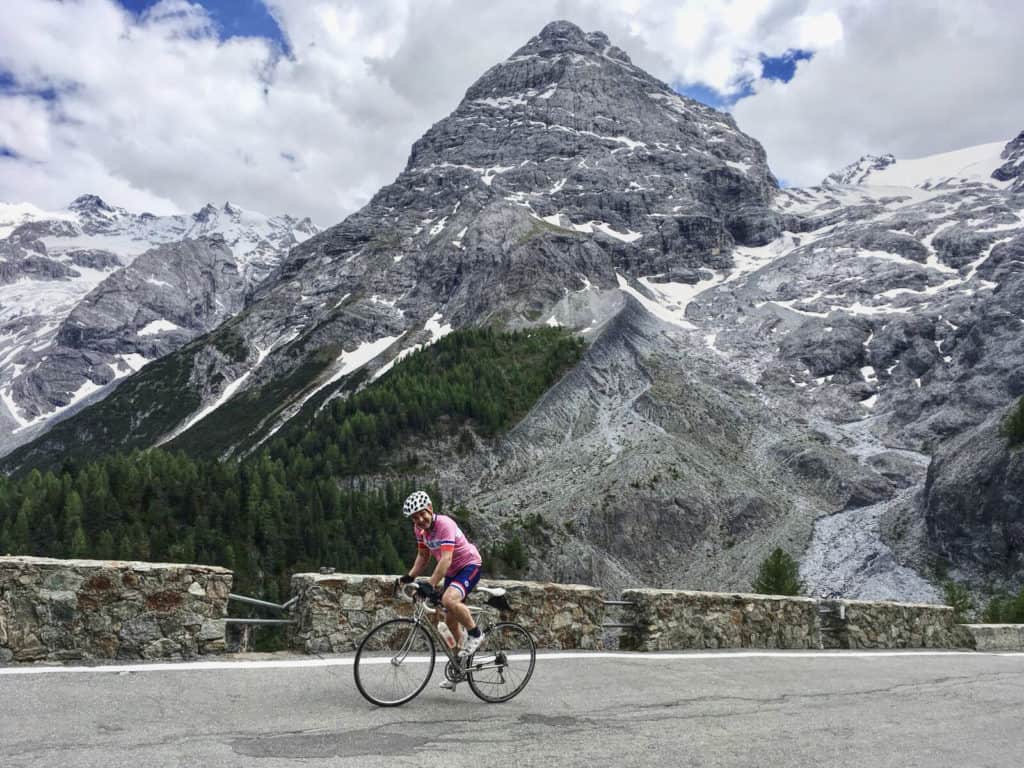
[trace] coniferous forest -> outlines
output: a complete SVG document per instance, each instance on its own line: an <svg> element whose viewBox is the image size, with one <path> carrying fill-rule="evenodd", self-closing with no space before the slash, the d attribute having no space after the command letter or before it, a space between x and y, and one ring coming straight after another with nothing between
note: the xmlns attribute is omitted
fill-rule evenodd
<svg viewBox="0 0 1024 768"><path fill-rule="evenodd" d="M81 465L66 461L59 472L33 470L21 477L0 477L0 553L216 564L235 570L235 589L279 601L288 595L290 574L330 566L342 572L391 573L405 569L415 553L409 523L401 516L402 499L415 488L426 487L441 512L447 502L431 483L427 452L439 444L471 451L474 437L491 438L510 428L582 356L583 340L553 327L505 334L486 328L457 331L399 362L388 373L346 399L337 398L244 459L219 461L156 449L101 457Z"/></svg>

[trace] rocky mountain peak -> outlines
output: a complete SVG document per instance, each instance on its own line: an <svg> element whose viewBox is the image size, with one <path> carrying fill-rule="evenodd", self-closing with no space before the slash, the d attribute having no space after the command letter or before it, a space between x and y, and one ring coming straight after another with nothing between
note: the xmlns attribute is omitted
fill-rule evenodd
<svg viewBox="0 0 1024 768"><path fill-rule="evenodd" d="M107 203L97 195L89 194L83 194L71 202L68 207L69 210L74 211L80 214L85 214L101 212L110 214L114 213L116 209Z"/></svg>
<svg viewBox="0 0 1024 768"><path fill-rule="evenodd" d="M111 205L95 194L85 194L76 198L68 207L68 211L76 217L79 225L84 233L91 236L109 234L128 226L135 220L136 215L121 207Z"/></svg>
<svg viewBox="0 0 1024 768"><path fill-rule="evenodd" d="M777 185L767 166L763 147L739 130L730 116L675 93L670 86L630 63L627 55L617 53L603 32L585 33L571 22L554 21L508 59L491 68L471 86L457 109L414 144L405 173L376 202L411 217L409 229L437 233L456 222L431 213L464 201L457 218L465 223L482 207L505 201L505 205L571 231L597 221L634 243L638 233L656 228L674 241L679 238L667 232L679 216L708 216L726 223L730 238L743 243L763 243L778 230L765 208ZM704 238L693 250L723 253L716 237ZM437 189L411 205L411 194L429 189ZM432 227L420 223L431 218Z"/></svg>
<svg viewBox="0 0 1024 768"><path fill-rule="evenodd" d="M194 219L200 223L205 223L217 218L220 210L212 204L207 204L194 215Z"/></svg>
<svg viewBox="0 0 1024 768"><path fill-rule="evenodd" d="M992 173L992 178L1001 181L1016 180L1010 187L1015 191L1024 191L1024 130L1016 138L1008 142L999 158L1007 161Z"/></svg>
<svg viewBox="0 0 1024 768"><path fill-rule="evenodd" d="M882 170L896 163L896 158L891 154L877 155L869 154L863 156L853 163L831 174L822 181L822 186L847 185L855 185L863 182L874 172Z"/></svg>
<svg viewBox="0 0 1024 768"><path fill-rule="evenodd" d="M630 64L629 56L620 49L613 46L605 33L598 31L586 33L576 25L568 21L561 20L549 23L542 31L514 54L512 58L535 56L549 57L567 53L574 53L586 56L608 55Z"/></svg>

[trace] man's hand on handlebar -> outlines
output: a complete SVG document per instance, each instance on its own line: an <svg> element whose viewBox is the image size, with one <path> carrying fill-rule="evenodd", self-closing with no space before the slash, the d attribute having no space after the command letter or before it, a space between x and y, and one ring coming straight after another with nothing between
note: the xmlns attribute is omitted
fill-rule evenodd
<svg viewBox="0 0 1024 768"><path fill-rule="evenodd" d="M434 605L438 605L441 600L441 593L432 585L427 582L419 582L417 585L417 594Z"/></svg>
<svg viewBox="0 0 1024 768"><path fill-rule="evenodd" d="M397 581L402 585L411 584L415 579L415 577L408 575L402 575Z"/></svg>

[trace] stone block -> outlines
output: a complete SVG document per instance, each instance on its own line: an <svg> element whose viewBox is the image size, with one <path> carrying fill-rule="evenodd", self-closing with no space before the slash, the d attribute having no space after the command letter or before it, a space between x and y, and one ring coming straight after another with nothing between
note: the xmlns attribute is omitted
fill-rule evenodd
<svg viewBox="0 0 1024 768"><path fill-rule="evenodd" d="M160 638L146 645L141 654L142 658L148 659L165 658L173 658L182 656L180 645L170 638Z"/></svg>
<svg viewBox="0 0 1024 768"><path fill-rule="evenodd" d="M212 620L206 620L202 622L196 639L203 643L208 643L219 640L223 641L225 637L225 623L223 619L216 619Z"/></svg>

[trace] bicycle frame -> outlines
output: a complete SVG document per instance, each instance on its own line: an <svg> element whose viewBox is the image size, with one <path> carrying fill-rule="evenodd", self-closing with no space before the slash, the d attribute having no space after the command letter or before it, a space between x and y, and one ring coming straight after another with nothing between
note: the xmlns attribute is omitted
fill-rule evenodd
<svg viewBox="0 0 1024 768"><path fill-rule="evenodd" d="M433 620L429 619L428 615L441 613L439 609L429 607L426 600L420 599L415 601L415 610L412 618L417 624L424 626L437 647L441 648L445 653L449 661L459 672L459 680L465 679L466 673L491 669L500 669L504 666L496 659L489 663L479 663L467 664L474 657L460 656L457 648L450 648ZM479 619L484 620L481 624L482 628L486 628L492 617L485 612L492 610L481 606L470 606L465 606ZM403 648L395 658L400 661L409 650ZM438 620L444 620L442 616L438 616ZM409 640L414 639L411 633Z"/></svg>

